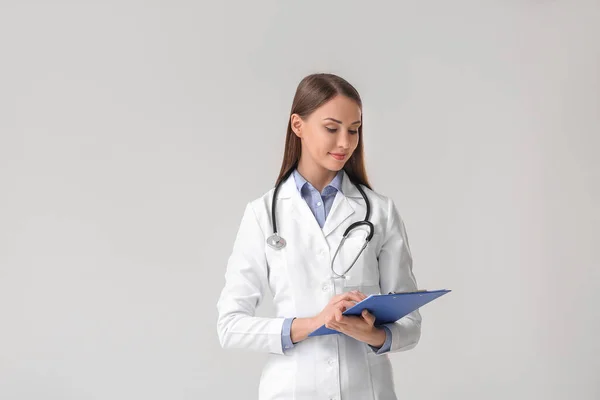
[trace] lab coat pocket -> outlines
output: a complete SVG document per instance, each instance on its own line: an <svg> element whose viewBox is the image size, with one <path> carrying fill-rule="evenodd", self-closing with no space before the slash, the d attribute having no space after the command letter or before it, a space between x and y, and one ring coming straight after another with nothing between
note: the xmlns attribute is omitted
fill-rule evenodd
<svg viewBox="0 0 600 400"><path fill-rule="evenodd" d="M376 291L379 286L379 274L377 254L376 248L379 240L379 235L375 234L355 263L352 267L346 274L345 287L350 288L359 288L364 292L365 290L369 292ZM364 235L357 234L348 236L338 253L333 266L336 273L341 274L351 265L355 257L357 256L365 242ZM336 241L341 242L341 237Z"/></svg>
<svg viewBox="0 0 600 400"><path fill-rule="evenodd" d="M287 357L279 355L271 355L268 358L263 368L259 385L259 398L292 398L296 388L296 376L297 372L296 365L296 359L293 357Z"/></svg>

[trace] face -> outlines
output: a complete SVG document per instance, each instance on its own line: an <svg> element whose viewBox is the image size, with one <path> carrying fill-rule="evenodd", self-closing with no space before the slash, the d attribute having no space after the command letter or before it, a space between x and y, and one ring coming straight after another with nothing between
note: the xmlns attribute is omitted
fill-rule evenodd
<svg viewBox="0 0 600 400"><path fill-rule="evenodd" d="M311 163L315 163L322 168L332 171L340 171L358 146L359 139L358 130L361 118L361 111L357 103L351 99L344 96L338 95L314 111L310 116L303 120L296 114L291 115L291 127L295 134L302 139L302 158L308 157ZM305 163L308 160L300 160Z"/></svg>

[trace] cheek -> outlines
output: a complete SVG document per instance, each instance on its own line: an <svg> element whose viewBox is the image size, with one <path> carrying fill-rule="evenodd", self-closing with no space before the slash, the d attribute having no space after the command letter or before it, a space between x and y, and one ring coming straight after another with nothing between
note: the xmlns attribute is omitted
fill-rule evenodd
<svg viewBox="0 0 600 400"><path fill-rule="evenodd" d="M320 146L323 151L325 153L336 150L337 145L337 141L335 137L335 136L330 133L325 133L321 135L320 142Z"/></svg>
<svg viewBox="0 0 600 400"><path fill-rule="evenodd" d="M335 142L334 138L330 135L317 131L313 131L311 134L309 147L312 153L316 155L321 155L326 156L328 152L333 151L332 149L335 147Z"/></svg>
<svg viewBox="0 0 600 400"><path fill-rule="evenodd" d="M313 136L312 141L305 143L308 149L312 156L316 158L320 158L327 155L328 149L327 143L322 139L317 138Z"/></svg>

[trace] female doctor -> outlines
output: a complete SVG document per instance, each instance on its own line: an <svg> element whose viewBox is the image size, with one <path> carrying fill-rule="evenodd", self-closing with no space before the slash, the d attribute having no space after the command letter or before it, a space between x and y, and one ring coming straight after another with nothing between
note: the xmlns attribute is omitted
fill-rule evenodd
<svg viewBox="0 0 600 400"><path fill-rule="evenodd" d="M297 87L288 124L283 161L275 187L260 197L247 203L226 269L225 284L217 303L218 314L217 329L222 348L242 348L269 353L259 384L259 399L331 400L396 400L390 353L412 349L419 342L422 317L417 310L397 322L374 327L374 317L367 312L360 316L342 316L342 312L371 294L418 290L412 270L412 258L403 221L392 199L374 191L368 181L364 163L362 103L357 90L345 80L333 74L313 74L304 78ZM255 316L255 309L268 292L273 296L276 316L269 318ZM320 336L307 336L322 325L336 332Z"/></svg>

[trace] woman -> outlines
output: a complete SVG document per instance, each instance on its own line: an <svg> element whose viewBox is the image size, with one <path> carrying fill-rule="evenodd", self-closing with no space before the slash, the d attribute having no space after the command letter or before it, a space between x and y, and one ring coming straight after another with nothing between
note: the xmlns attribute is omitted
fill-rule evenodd
<svg viewBox="0 0 600 400"><path fill-rule="evenodd" d="M364 166L362 102L356 89L344 79L331 74L313 74L304 78L297 87L288 125L282 166L274 188L246 205L225 275L226 281L217 305L219 315L217 325L220 342L224 348L243 348L269 353L259 386L259 399L334 399L343 400L396 399L391 364L387 354L412 349L420 339L421 317L418 310L393 323L374 327L374 317L366 312L361 316L342 316L342 312L370 294L417 290L405 227L393 200L372 190ZM370 204L369 220L375 225L372 239L349 271L345 272L361 249L368 233L364 225L354 229L335 255L347 226L364 219L367 212L366 202L356 185L360 185ZM270 289L277 314L274 318L255 317L255 309ZM323 325L340 333L311 337L307 335ZM275 195L275 222L270 214Z"/></svg>

